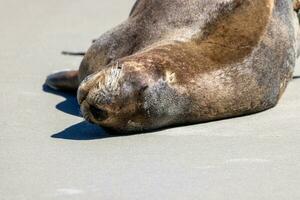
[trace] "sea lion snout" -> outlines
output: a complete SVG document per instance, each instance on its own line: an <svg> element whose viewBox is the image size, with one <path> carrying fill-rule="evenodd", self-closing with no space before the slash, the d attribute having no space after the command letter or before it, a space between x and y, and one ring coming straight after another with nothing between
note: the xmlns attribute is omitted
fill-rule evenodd
<svg viewBox="0 0 300 200"><path fill-rule="evenodd" d="M109 114L108 113L105 109L98 107L98 105L89 103L88 101L84 100L83 101L80 106L81 112L82 114L86 120L92 123L97 124L106 120L109 118Z"/></svg>
<svg viewBox="0 0 300 200"><path fill-rule="evenodd" d="M97 72L99 73L92 74L85 78L81 83L78 89L77 94L77 98L78 102L80 105L80 109L82 114L85 119L93 123L98 124L108 119L109 119L109 113L107 109L107 104L108 106L111 102L111 95L105 95L112 89L108 89L106 84L105 86L105 83L106 79L107 79L104 72Z"/></svg>
<svg viewBox="0 0 300 200"><path fill-rule="evenodd" d="M126 66L126 64L122 65L117 64L111 66L88 77L87 79L83 80L78 90L77 98L80 105L82 114L84 118L93 123L106 127L125 127L132 124L137 125L136 121L139 121L144 118L142 110L143 106L143 94L148 87L147 83L148 79L141 75L137 69ZM135 116L137 120L128 122L128 116Z"/></svg>
<svg viewBox="0 0 300 200"><path fill-rule="evenodd" d="M94 119L96 119L98 121L103 121L107 119L108 118L108 114L107 111L104 110L96 107L92 105L90 107L90 111Z"/></svg>

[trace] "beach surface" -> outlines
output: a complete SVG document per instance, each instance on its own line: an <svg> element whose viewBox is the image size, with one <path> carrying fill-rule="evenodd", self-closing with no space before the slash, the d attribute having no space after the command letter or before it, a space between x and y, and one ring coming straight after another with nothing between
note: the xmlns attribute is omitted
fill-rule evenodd
<svg viewBox="0 0 300 200"><path fill-rule="evenodd" d="M172 128L150 133L119 137L112 137L99 128L85 122L80 115L75 95L56 92L43 87L46 76L54 71L68 68L77 69L82 58L77 56L63 56L60 51L84 51L90 46L93 39L125 20L135 0L111 0L107 1L91 0L51 0L0 0L0 42L1 46L0 59L0 200L149 200L293 200L300 199L300 78L292 80L278 105L273 109L253 115L183 127ZM294 74L300 76L300 63Z"/></svg>

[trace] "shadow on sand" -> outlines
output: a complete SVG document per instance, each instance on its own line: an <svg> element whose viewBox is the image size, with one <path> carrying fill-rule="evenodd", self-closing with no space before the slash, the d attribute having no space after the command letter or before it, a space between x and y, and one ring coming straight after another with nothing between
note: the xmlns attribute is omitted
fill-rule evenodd
<svg viewBox="0 0 300 200"><path fill-rule="evenodd" d="M111 131L107 131L100 127L89 123L85 121L78 123L69 127L62 131L51 136L53 138L72 140L90 140L101 139L110 137L114 137L121 136ZM43 85L43 91L49 93L61 96L65 98L65 101L62 102L56 105L56 109L57 109L65 113L76 116L81 117L80 112L80 108L77 102L76 95L75 93L65 92L54 90L45 85ZM293 79L300 79L300 76L294 76Z"/></svg>
<svg viewBox="0 0 300 200"><path fill-rule="evenodd" d="M68 114L80 117L80 108L77 102L76 95L76 93L68 92L64 92L57 90L52 89L46 85L43 85L43 90L44 92L53 94L64 97L65 99L66 100L56 105L56 109Z"/></svg>
<svg viewBox="0 0 300 200"><path fill-rule="evenodd" d="M53 138L61 139L76 140L90 140L101 139L110 137L114 137L110 135L101 128L95 125L93 125L85 121L84 121L77 124L71 126L62 131L51 136Z"/></svg>
<svg viewBox="0 0 300 200"><path fill-rule="evenodd" d="M53 138L72 140L88 140L101 139L110 137L114 137L105 131L105 130L98 126L89 123L85 121L82 122L78 123L69 127L62 131L51 136ZM76 97L76 93L67 92L63 92L55 90L52 89L45 85L43 85L43 91L49 93L61 96L65 98L66 99L62 102L56 105L56 109L57 109L65 113L76 116L81 117L80 112L80 108L77 102Z"/></svg>

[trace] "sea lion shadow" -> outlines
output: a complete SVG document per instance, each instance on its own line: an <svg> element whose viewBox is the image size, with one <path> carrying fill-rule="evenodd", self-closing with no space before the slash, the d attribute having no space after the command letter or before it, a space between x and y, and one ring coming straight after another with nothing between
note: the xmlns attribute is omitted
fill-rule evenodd
<svg viewBox="0 0 300 200"><path fill-rule="evenodd" d="M111 135L106 131L100 127L96 125L91 124L85 121L80 122L69 127L62 131L52 135L53 136L50 137L59 139L76 140L90 140L101 139L111 137L115 137ZM61 96L65 98L66 99L62 102L58 103L55 107L59 110L65 113L76 116L81 117L82 117L80 113L80 108L77 102L76 95L76 93L61 91L52 89L46 85L43 85L43 91L49 93Z"/></svg>
<svg viewBox="0 0 300 200"><path fill-rule="evenodd" d="M52 135L51 137L54 138L58 139L77 140L91 140L102 139L111 137L115 137L106 132L105 130L98 126L94 125L91 124L85 121L84 121L82 122L81 122L71 126L60 132Z"/></svg>
<svg viewBox="0 0 300 200"><path fill-rule="evenodd" d="M44 92L53 94L61 96L65 98L65 101L62 102L56 105L56 109L68 114L80 117L81 116L80 112L80 108L78 103L77 102L76 93L72 92L64 92L57 90L52 89L46 85L44 83L43 88L43 90Z"/></svg>

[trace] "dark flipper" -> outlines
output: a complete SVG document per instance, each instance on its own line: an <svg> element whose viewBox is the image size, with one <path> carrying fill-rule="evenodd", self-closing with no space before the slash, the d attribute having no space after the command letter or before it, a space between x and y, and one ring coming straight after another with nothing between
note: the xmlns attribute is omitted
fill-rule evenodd
<svg viewBox="0 0 300 200"><path fill-rule="evenodd" d="M79 85L79 77L78 79L79 74L78 70L64 70L66 71L62 71L51 74L47 77L46 81L46 85L47 85L52 88L58 90L62 90L75 91L78 89Z"/></svg>

